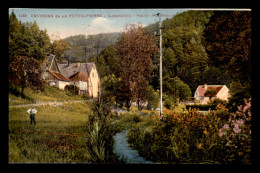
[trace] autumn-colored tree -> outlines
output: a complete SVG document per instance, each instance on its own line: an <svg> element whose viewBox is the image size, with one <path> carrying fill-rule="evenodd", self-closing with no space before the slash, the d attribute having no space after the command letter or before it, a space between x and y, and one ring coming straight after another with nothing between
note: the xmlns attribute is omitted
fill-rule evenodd
<svg viewBox="0 0 260 173"><path fill-rule="evenodd" d="M129 95L125 97L128 98L133 102L137 102L138 108L141 111L141 102L145 102L145 96L146 90L148 86L151 74L152 62L151 56L158 53L158 47L156 43L156 37L152 34L139 25L127 25L126 28L126 32L122 33L116 45L117 56L120 68L120 76L122 80L122 85L124 88L124 90L128 90Z"/></svg>
<svg viewBox="0 0 260 173"><path fill-rule="evenodd" d="M215 11L206 27L204 34L206 41L206 50L209 57L210 62L209 63L220 69L222 73L225 72L230 75L232 82L229 82L229 84L232 89L231 96L229 100L229 104L233 106L232 111L235 112L242 102L243 103L245 98L250 98L251 96L251 34L251 11ZM233 86L240 83L243 87L242 91L241 89L236 90Z"/></svg>
<svg viewBox="0 0 260 173"><path fill-rule="evenodd" d="M40 65L39 62L32 57L24 56L15 56L13 60L10 64L9 69L9 82L17 86L19 86L22 88L21 93L22 97L24 94L23 94L25 87L29 87L34 89L37 90L42 90L44 86L45 82L44 81L41 77Z"/></svg>
<svg viewBox="0 0 260 173"><path fill-rule="evenodd" d="M230 73L233 79L238 79L243 81L247 80L250 76L250 72L251 44L251 11L215 11L210 21L206 26L205 35L207 43L206 49L208 54L210 58L210 63L216 65L214 66L220 67L223 71L226 70L230 71Z"/></svg>
<svg viewBox="0 0 260 173"><path fill-rule="evenodd" d="M57 56L55 57L59 60L61 60L62 57L63 59L65 51L69 49L70 48L70 44L61 39L57 40L54 40L51 47L52 49L52 53Z"/></svg>

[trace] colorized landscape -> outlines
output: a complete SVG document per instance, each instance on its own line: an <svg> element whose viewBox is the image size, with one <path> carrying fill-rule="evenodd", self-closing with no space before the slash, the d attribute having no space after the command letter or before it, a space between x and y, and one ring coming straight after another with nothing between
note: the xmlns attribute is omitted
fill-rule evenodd
<svg viewBox="0 0 260 173"><path fill-rule="evenodd" d="M255 115L251 113L251 9L229 10L145 9L77 9L14 9L9 9L9 61L8 162L12 164L19 163L44 163L125 164L252 164L251 134L251 118Z"/></svg>

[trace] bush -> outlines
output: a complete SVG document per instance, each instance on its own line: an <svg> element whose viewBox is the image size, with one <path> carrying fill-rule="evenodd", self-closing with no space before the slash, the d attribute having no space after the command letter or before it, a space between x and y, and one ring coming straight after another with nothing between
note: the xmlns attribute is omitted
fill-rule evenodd
<svg viewBox="0 0 260 173"><path fill-rule="evenodd" d="M146 99L148 103L147 108L147 109L151 110L152 109L156 109L159 105L159 93L154 90L152 86L150 86L147 88L146 95Z"/></svg>
<svg viewBox="0 0 260 173"><path fill-rule="evenodd" d="M66 94L70 96L71 95L78 95L79 93L79 87L78 87L74 85L66 85L64 89L66 93Z"/></svg>
<svg viewBox="0 0 260 173"><path fill-rule="evenodd" d="M167 96L164 101L164 106L169 109L173 109L174 105L175 105L174 102L173 98L168 96Z"/></svg>
<svg viewBox="0 0 260 173"><path fill-rule="evenodd" d="M195 110L191 110L187 113L175 113L171 111L166 111L162 120L159 120L158 116L152 117L153 123L147 124L143 121L132 126L128 136L131 143L139 152L142 156L149 160L157 162L176 163L249 163L251 154L251 141L250 118L251 112L248 110L250 106L239 108L240 112L238 112L234 115L230 114L224 105L219 104L216 109L207 114L202 114ZM229 116L229 120L226 120L225 116Z"/></svg>

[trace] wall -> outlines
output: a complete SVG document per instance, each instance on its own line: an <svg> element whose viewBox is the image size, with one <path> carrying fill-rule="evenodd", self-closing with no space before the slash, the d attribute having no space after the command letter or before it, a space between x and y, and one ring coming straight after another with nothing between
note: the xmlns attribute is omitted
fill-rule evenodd
<svg viewBox="0 0 260 173"><path fill-rule="evenodd" d="M99 85L100 80L98 74L97 70L96 69L95 64L92 68L89 78L90 78L90 83L91 81L92 86L89 86L89 95L94 97L94 98L98 97Z"/></svg>
<svg viewBox="0 0 260 173"><path fill-rule="evenodd" d="M229 89L224 85L217 95L218 98L224 100L226 100L227 102L229 95Z"/></svg>

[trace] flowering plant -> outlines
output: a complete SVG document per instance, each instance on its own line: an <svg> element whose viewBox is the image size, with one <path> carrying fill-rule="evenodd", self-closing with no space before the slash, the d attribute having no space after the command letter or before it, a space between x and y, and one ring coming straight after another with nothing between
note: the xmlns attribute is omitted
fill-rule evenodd
<svg viewBox="0 0 260 173"><path fill-rule="evenodd" d="M243 105L239 106L238 105L238 110L235 114L231 114L231 115L228 121L223 127L219 129L219 137L222 138L227 141L226 146L227 146L232 157L230 158L236 161L242 161L249 162L251 157L251 99L249 99L243 107Z"/></svg>

